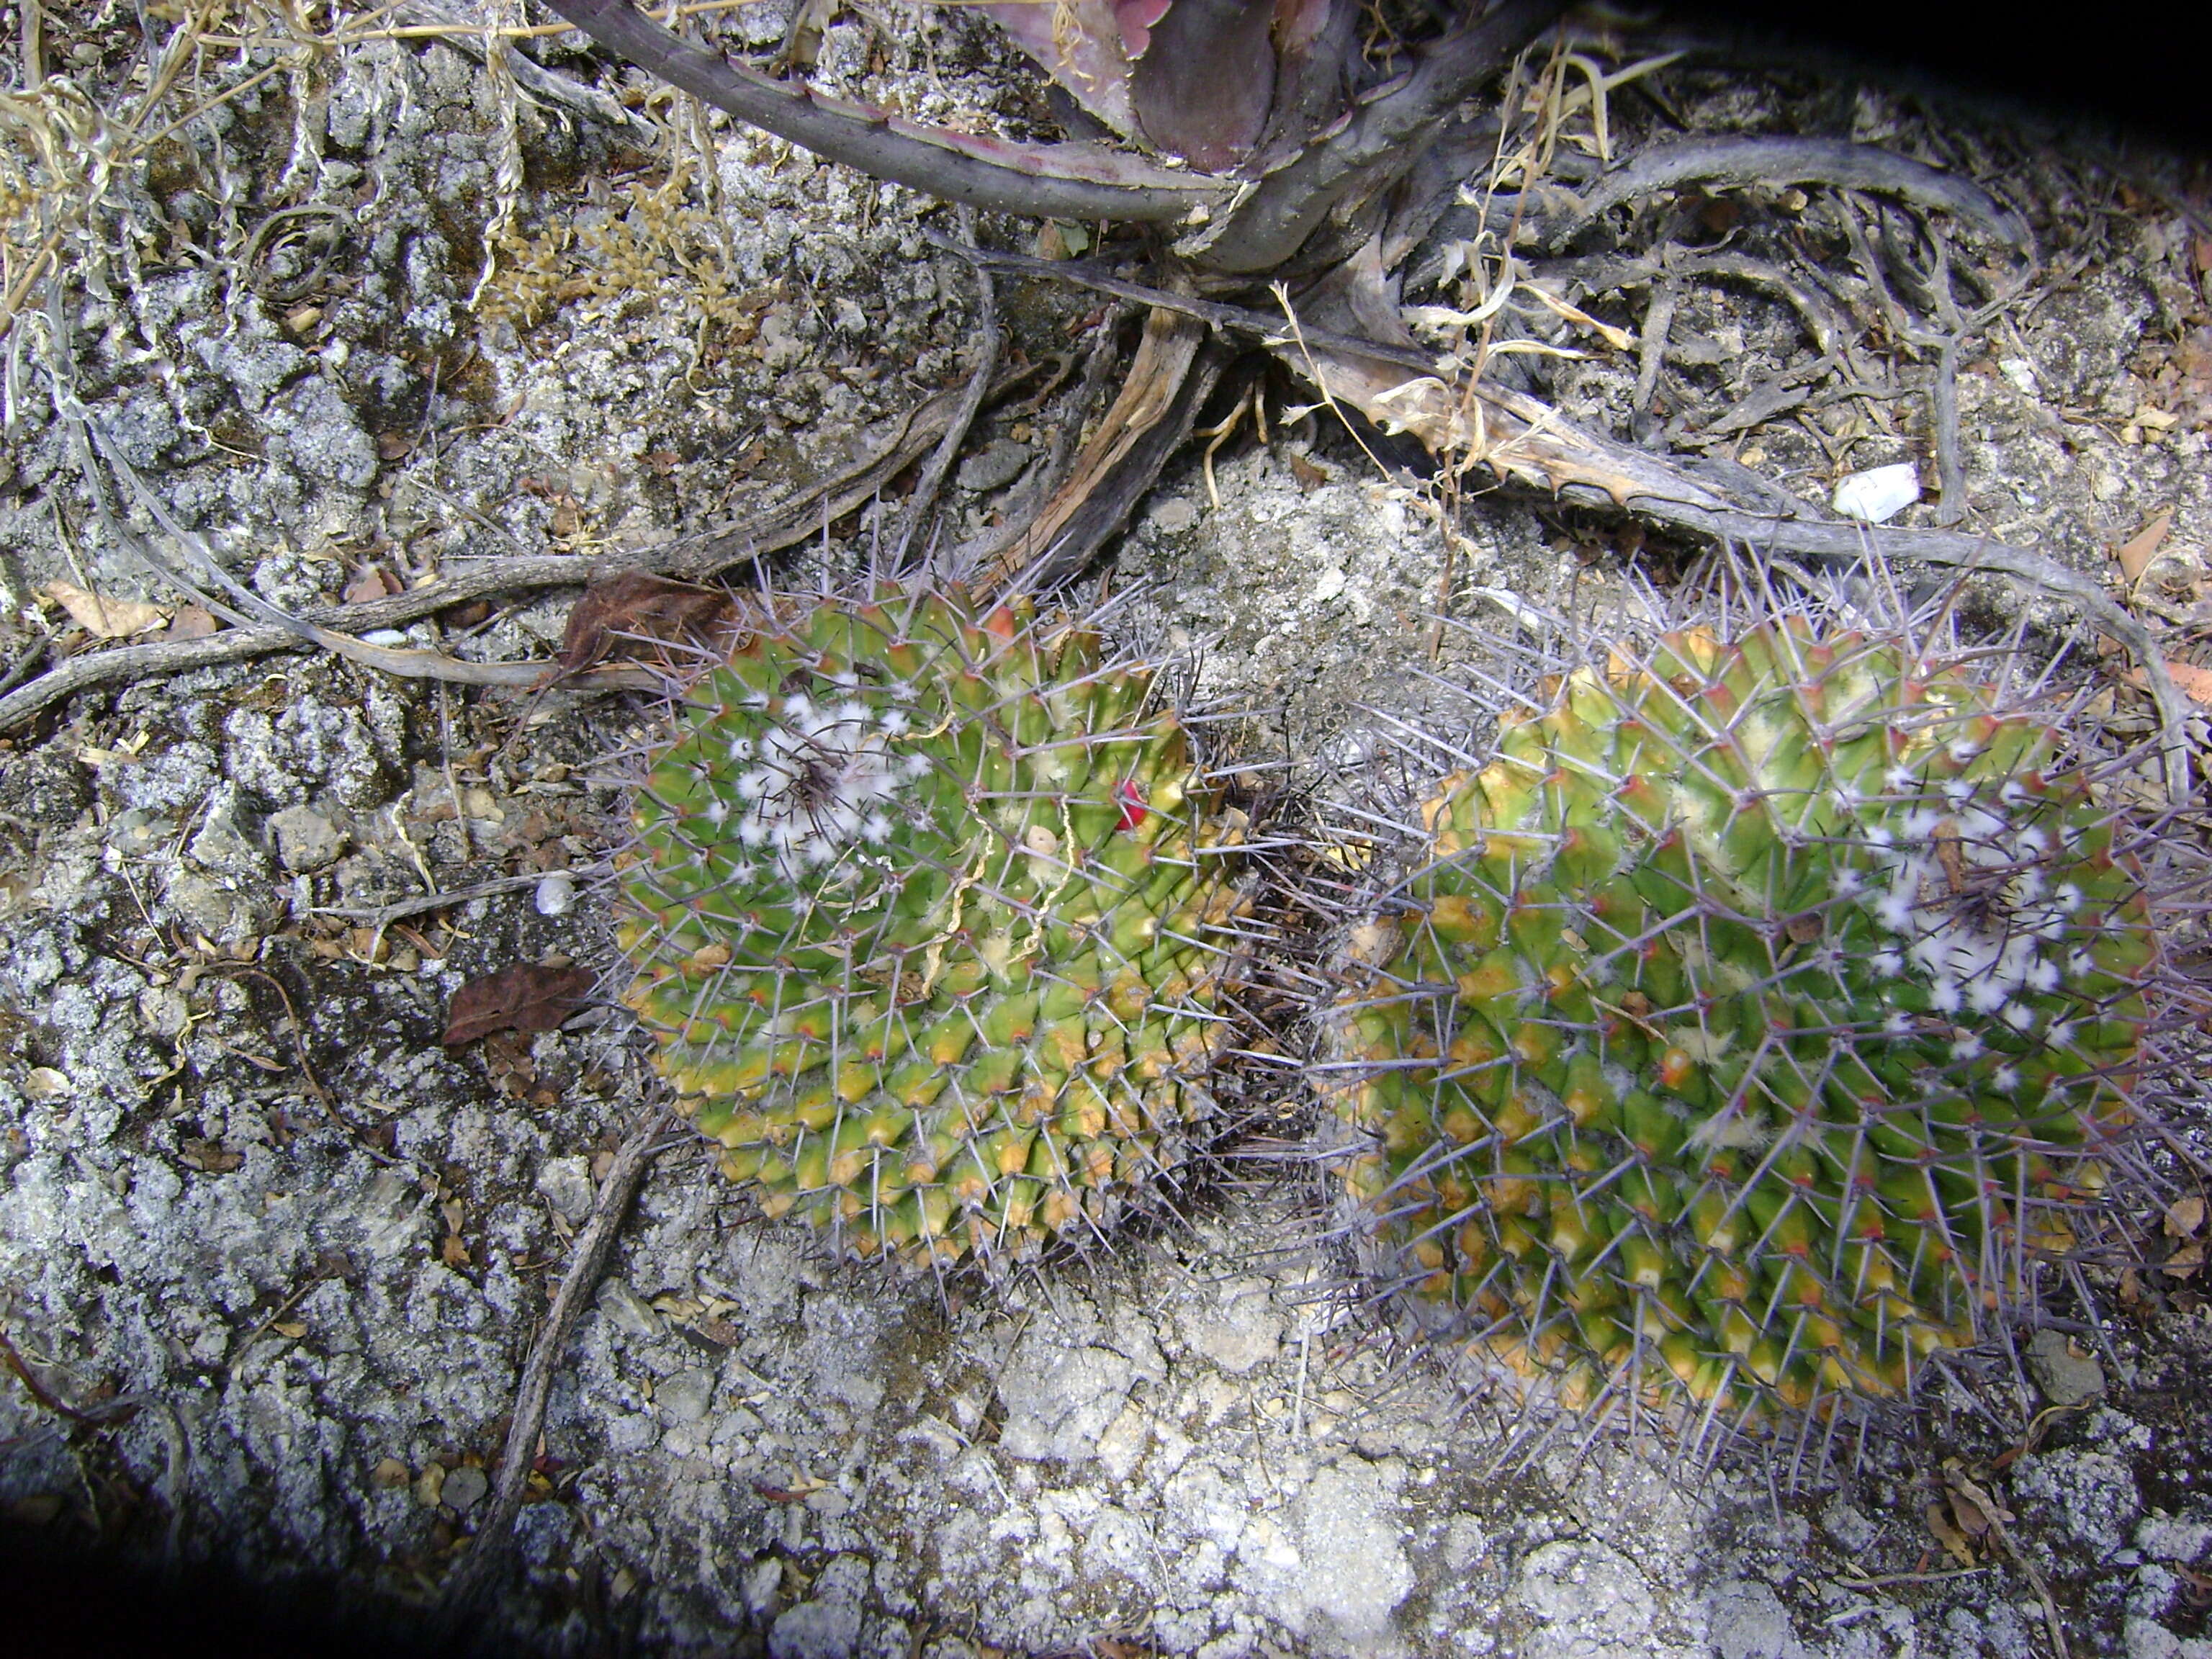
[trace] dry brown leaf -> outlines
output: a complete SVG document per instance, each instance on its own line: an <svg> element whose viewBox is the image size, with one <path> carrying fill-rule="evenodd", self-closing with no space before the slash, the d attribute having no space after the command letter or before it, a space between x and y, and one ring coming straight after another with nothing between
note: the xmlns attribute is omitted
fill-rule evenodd
<svg viewBox="0 0 2212 1659"><path fill-rule="evenodd" d="M217 1140L192 1138L182 1141L181 1152L185 1162L203 1172L220 1174L231 1172L240 1167L244 1162L243 1154L226 1148Z"/></svg>
<svg viewBox="0 0 2212 1659"><path fill-rule="evenodd" d="M343 602L348 605L369 603L398 593L403 590L398 580L377 565L368 565L343 592Z"/></svg>
<svg viewBox="0 0 2212 1659"><path fill-rule="evenodd" d="M593 585L579 598L568 617L559 659L562 673L576 674L609 658L666 657L646 649L647 642L703 646L732 624L735 611L727 593L632 570Z"/></svg>
<svg viewBox="0 0 2212 1659"><path fill-rule="evenodd" d="M1929 1532L1943 1547L1948 1554L1963 1566L1976 1565L1976 1557L1971 1542L1953 1522L1947 1506L1941 1503L1932 1503L1925 1508L1925 1521Z"/></svg>
<svg viewBox="0 0 2212 1659"><path fill-rule="evenodd" d="M2169 1237L2181 1238L2194 1236L2203 1228L2207 1213L2206 1200L2201 1195L2191 1194L2176 1200L2166 1208L2164 1218L2164 1228Z"/></svg>
<svg viewBox="0 0 2212 1659"><path fill-rule="evenodd" d="M2203 1242L2193 1241L2180 1246L2162 1265L2163 1272L2176 1279L2186 1279L2193 1277L2204 1263L2206 1248Z"/></svg>
<svg viewBox="0 0 2212 1659"><path fill-rule="evenodd" d="M2112 547L2112 553L2128 583L2132 584L2140 579L2157 553L2169 530L2174 515L2171 508L2154 515L2128 541Z"/></svg>
<svg viewBox="0 0 2212 1659"><path fill-rule="evenodd" d="M197 605L186 605L177 609L163 632L165 639L183 641L209 637L219 630L220 625L216 618L205 609Z"/></svg>
<svg viewBox="0 0 2212 1659"><path fill-rule="evenodd" d="M2169 661L2166 665L2174 684L2186 696L2198 704L2212 708L2212 670L2182 662ZM2140 690L2148 690L2148 682L2140 669L2130 669L2126 677L2128 683Z"/></svg>
<svg viewBox="0 0 2212 1659"><path fill-rule="evenodd" d="M468 981L455 992L448 1006L448 1024L441 1042L454 1047L501 1030L549 1030L556 1029L584 1005L596 980L590 969L576 968L555 969L532 964L515 964Z"/></svg>
<svg viewBox="0 0 2212 1659"><path fill-rule="evenodd" d="M37 592L58 605L86 631L100 639L128 638L159 628L167 620L167 611L144 601L111 599L57 579L44 585Z"/></svg>

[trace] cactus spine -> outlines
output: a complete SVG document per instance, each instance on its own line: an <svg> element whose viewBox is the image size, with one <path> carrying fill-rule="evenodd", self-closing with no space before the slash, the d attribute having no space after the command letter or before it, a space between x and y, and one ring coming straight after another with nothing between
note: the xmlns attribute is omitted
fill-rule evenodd
<svg viewBox="0 0 2212 1659"><path fill-rule="evenodd" d="M1929 662L1905 636L1829 632L1784 614L1728 641L1694 629L1550 683L1542 711L1504 720L1494 760L1443 778L1422 806L1419 866L1386 904L1389 933L1335 1006L1336 1109L1355 1134L1346 1176L1385 1273L1422 1321L1576 1404L1674 1401L1739 1420L1907 1391L1928 1353L1972 1340L2040 1249L2063 1248L2106 1176L2099 1152L2126 1118L2155 945L2139 882L2114 852L2113 817L2069 774L2047 717L2003 704L1961 666Z"/></svg>
<svg viewBox="0 0 2212 1659"><path fill-rule="evenodd" d="M1102 663L1096 635L1075 624L1042 625L1025 603L977 614L956 593L776 602L684 699L676 738L653 757L634 810L638 841L623 876L622 945L638 969L628 1000L659 1042L659 1066L732 1176L754 1184L769 1214L794 1213L836 1232L850 1253L940 1263L1016 1250L1104 1227L1124 1200L1173 1176L1203 1133L1225 960L1217 930L1242 908L1226 869L1236 821L1218 814L1175 716L1152 708L1149 672Z"/></svg>

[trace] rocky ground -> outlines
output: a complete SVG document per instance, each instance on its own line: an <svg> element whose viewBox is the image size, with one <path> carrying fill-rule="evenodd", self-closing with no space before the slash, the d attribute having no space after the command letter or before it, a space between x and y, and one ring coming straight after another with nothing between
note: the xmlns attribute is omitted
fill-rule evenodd
<svg viewBox="0 0 2212 1659"><path fill-rule="evenodd" d="M1692 1483L1652 1444L1559 1443L1501 1477L1492 1415L1351 1295L1303 1166L1252 1160L1113 1253L945 1285L839 1267L771 1225L684 1142L661 1155L556 1385L520 1534L526 1574L491 1626L530 1649L839 1655L1391 1653L1753 1659L2052 1654L2212 1655L2212 1417L2200 1403L2212 1326L2187 1274L2097 1279L2099 1329L2037 1338L2025 1383L1940 1390L1919 1420L1791 1492L1760 1462ZM483 1509L524 1352L649 1073L625 1015L595 1007L558 1030L442 1047L447 998L469 978L515 963L608 969L614 953L599 867L621 806L600 763L653 729L645 700L446 685L295 651L94 685L0 732L0 1494L17 1545L238 1571L398 1614L430 1602ZM942 209L633 88L631 124L525 106L514 219L480 293L486 229L509 185L502 101L477 61L445 40L362 39L235 94L143 151L108 246L10 331L0 479L0 643L21 682L70 654L191 639L210 618L144 568L93 496L54 388L70 385L128 465L240 582L276 605L368 605L512 557L630 550L777 500L848 460L867 427L960 379L974 283L917 234ZM2046 266L1961 365L1967 524L2111 577L2110 547L2173 514L2133 593L2184 664L2208 634L2212 230L2179 163L1978 126L1862 87L1680 70L1665 94L1705 124L1807 127L1975 159L2031 219ZM1316 416L1177 464L1109 562L1127 641L1181 654L1194 696L1247 713L1219 740L1312 790L1372 752L1378 724L1484 648L1435 611L1504 631L1498 594L1565 611L1610 602L1640 538L1515 494L1449 505ZM985 27L948 12L919 33L861 13L831 29L822 75L924 118L1032 131L1045 112ZM1673 398L1703 422L1790 359L1793 313L1768 295L1694 286L1681 303ZM1908 400L1890 417L1746 428L1727 453L1815 498L1843 471L1926 455L1924 418ZM382 641L487 662L547 659L575 598L573 586L450 608ZM1001 405L951 494L957 533L987 529L1073 405ZM1037 361L1070 347L1091 301L1022 281L1001 288L1015 348ZM1571 411L1625 429L1634 356L1598 352L1552 388ZM90 86L125 74L134 45L46 8L50 51ZM863 513L783 561L803 578L854 567L878 527ZM2064 631L2053 604L1985 583L1978 613ZM782 9L763 0L734 14L757 50L781 38ZM1264 1079L1250 1089L1294 1140L1308 1108ZM1996 1528L1963 1526L1961 1479L2007 1512ZM2212 1123L2175 1099L2176 1131L2202 1150ZM592 73L556 39L545 61Z"/></svg>

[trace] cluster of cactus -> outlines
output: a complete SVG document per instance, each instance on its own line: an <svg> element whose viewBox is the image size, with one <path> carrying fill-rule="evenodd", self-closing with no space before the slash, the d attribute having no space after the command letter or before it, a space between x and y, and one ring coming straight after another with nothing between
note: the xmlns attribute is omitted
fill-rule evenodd
<svg viewBox="0 0 2212 1659"><path fill-rule="evenodd" d="M1237 817L1218 811L1174 714L1156 708L1149 672L1103 662L1096 634L1015 603L980 614L956 593L884 591L867 602L830 597L765 603L732 652L684 690L674 738L653 755L633 808L636 840L623 866L621 942L637 970L627 1000L659 1041L659 1067L731 1176L753 1184L766 1213L793 1212L831 1231L850 1254L939 1263L997 1255L1103 1228L1131 1196L1159 1190L1206 1135L1208 1060L1223 1042L1224 936L1243 904L1231 878Z"/></svg>
<svg viewBox="0 0 2212 1659"><path fill-rule="evenodd" d="M1504 718L1492 760L1443 778L1420 809L1425 845L1336 991L1333 1102L1353 1139L1346 1169L1377 1265L1420 1322L1571 1407L1625 1401L1754 1419L1779 1407L1818 1413L1840 1397L1904 1395L1930 1352L1975 1340L2041 1251L2062 1249L2108 1175L2100 1153L2122 1123L2145 1019L2143 984L2156 950L2140 884L2046 715L2009 705L1959 665L1930 662L1907 635L1832 632L1785 614L1725 641L1702 629L1670 633L1640 661L1612 656L1549 683L1532 711Z"/></svg>

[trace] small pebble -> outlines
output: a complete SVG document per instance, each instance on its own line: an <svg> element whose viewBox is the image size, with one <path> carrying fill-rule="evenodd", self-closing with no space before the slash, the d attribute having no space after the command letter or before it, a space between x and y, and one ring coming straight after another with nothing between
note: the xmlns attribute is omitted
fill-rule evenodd
<svg viewBox="0 0 2212 1659"><path fill-rule="evenodd" d="M574 898L574 884L573 878L565 871L556 871L546 874L536 886L534 896L534 907L539 915L548 917L556 917L565 914L573 908Z"/></svg>
<svg viewBox="0 0 2212 1659"><path fill-rule="evenodd" d="M1898 463L1852 474L1838 482L1832 499L1833 508L1839 515L1872 523L1883 523L1919 499L1920 491L1916 466L1911 463Z"/></svg>
<svg viewBox="0 0 2212 1659"><path fill-rule="evenodd" d="M465 1466L453 1471L444 1480L441 1495L443 1503L460 1513L466 1513L482 1501L489 1491L489 1480L481 1469Z"/></svg>

